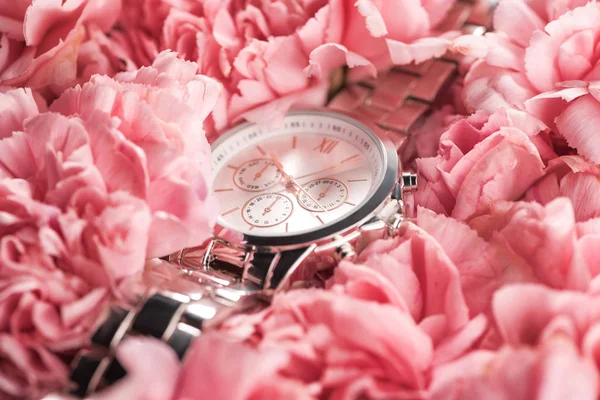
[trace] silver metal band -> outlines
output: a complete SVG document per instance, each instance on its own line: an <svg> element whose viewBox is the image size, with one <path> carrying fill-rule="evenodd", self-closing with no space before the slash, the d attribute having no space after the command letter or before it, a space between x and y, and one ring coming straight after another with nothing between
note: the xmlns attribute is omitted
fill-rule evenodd
<svg viewBox="0 0 600 400"><path fill-rule="evenodd" d="M134 305L117 305L112 307L92 336L90 349L80 352L74 361L72 370L71 379L74 384L72 394L83 397L96 391L125 376L125 371L115 358L116 349L125 337L141 335L151 336L163 341L173 348L179 357L183 357L192 340L201 335L202 329L219 321L215 318L225 318L232 312L250 312L261 309L268 304L257 285L239 286L240 281L223 275L209 275L202 272L183 269L177 269L178 273L142 295Z"/></svg>

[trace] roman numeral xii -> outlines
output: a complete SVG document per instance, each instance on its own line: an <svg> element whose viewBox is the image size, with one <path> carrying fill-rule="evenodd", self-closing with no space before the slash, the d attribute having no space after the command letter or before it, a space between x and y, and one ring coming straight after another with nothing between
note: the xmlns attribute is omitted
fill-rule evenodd
<svg viewBox="0 0 600 400"><path fill-rule="evenodd" d="M327 138L323 138L319 145L318 145L313 149L322 153L328 154L338 145L339 141L332 139Z"/></svg>

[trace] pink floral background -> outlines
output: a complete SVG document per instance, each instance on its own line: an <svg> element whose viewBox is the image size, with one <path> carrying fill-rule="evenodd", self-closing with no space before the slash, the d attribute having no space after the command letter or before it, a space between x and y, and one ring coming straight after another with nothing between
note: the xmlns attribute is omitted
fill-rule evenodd
<svg viewBox="0 0 600 400"><path fill-rule="evenodd" d="M271 306L258 314L236 316L197 340L182 365L167 346L151 339L128 339L119 349L118 357L129 372L126 378L93 398L155 400L182 399L597 399L600 394L600 170L600 41L600 2L581 0L500 0L493 17L494 31L478 36L443 31L440 24L456 0L0 0L0 399L37 398L68 386L68 361L88 341L92 327L111 301L123 298L149 259L204 242L211 235L219 208L207 184L210 173L210 141L242 119L273 124L291 107L320 106L325 102L331 73L347 65L351 79L375 75L393 65L415 63L450 52L465 54L463 86L456 86L454 99L435 110L429 122L415 134L420 187L412 203L416 220L402 237L374 242L353 262L341 262L324 289L298 289L276 296Z"/></svg>

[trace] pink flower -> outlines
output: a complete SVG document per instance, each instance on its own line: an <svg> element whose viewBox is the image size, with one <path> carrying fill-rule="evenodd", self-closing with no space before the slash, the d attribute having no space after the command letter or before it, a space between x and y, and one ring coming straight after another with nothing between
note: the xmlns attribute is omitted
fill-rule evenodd
<svg viewBox="0 0 600 400"><path fill-rule="evenodd" d="M543 93L527 101L526 106L528 111L543 121L552 129L564 137L569 145L574 148L582 155L597 163L600 161L600 152L598 148L600 141L600 137L593 128L600 111L600 81L587 82L579 81L562 82L560 89Z"/></svg>
<svg viewBox="0 0 600 400"><path fill-rule="evenodd" d="M22 382L18 392L13 385L0 386L0 392L21 396L65 385L67 371L57 355L66 354L83 346L87 341L90 330L110 299L119 296L118 286L127 277L143 269L151 211L144 202L124 192L108 193L93 164L85 130L81 123L55 114L41 114L26 121L21 132L17 131L0 142L0 213L3 217L0 223L0 334L5 336L7 341L18 341L17 349L5 360L3 370L10 371L5 382Z"/></svg>
<svg viewBox="0 0 600 400"><path fill-rule="evenodd" d="M246 1L207 1L201 4L186 1L174 3L143 0L126 3L121 18L108 38L95 30L93 42L88 45L79 69L110 72L147 64L156 54L157 48L176 50L180 57L199 63L199 72L219 80L224 86L223 96L209 121L210 133L219 132L243 118L262 123L274 123L291 107L307 107L322 106L325 102L330 75L334 69L346 65L352 68L356 76L376 75L376 68L388 68L393 62L405 64L443 54L450 44L449 38L426 38L446 15L454 1L443 2L427 1L422 4L409 1L362 1L355 4L334 0L313 0L301 3L279 0L274 2ZM402 13L412 24L399 23L396 19ZM389 12L391 7L400 7L402 11Z"/></svg>
<svg viewBox="0 0 600 400"><path fill-rule="evenodd" d="M209 237L216 217L217 206L216 201L209 192L210 166L209 158L210 149L201 127L219 95L219 85L214 81L196 74L197 65L177 59L174 53L162 52L151 67L117 75L114 79L95 75L89 83L66 92L51 106L51 110L68 115L78 115L98 132L95 143L96 165L110 191L124 190L147 202L152 211L152 223L148 245L148 257L164 256L184 247L199 245Z"/></svg>
<svg viewBox="0 0 600 400"><path fill-rule="evenodd" d="M92 25L87 28L87 39L80 45L77 60L77 82L82 85L89 81L94 74L113 76L120 72L137 70L139 67L151 65L159 52L157 43L142 34L135 35L128 31L124 31L116 27L108 33L103 32L99 27Z"/></svg>
<svg viewBox="0 0 600 400"><path fill-rule="evenodd" d="M200 244L209 236L217 207L207 189L209 149L201 130L202 122L216 101L220 89L214 81L196 75L197 65L177 59L173 54L165 53L158 57L153 66L118 76L118 80L97 76L88 84L68 91L52 105L52 112L39 113L30 90L17 89L0 95L0 203L0 334L19 343L21 350L10 355L2 368L10 370L5 386L0 386L0 391L20 396L11 382L26 382L28 395L65 385L67 368L56 368L55 364L86 344L91 330L111 299L127 297L123 290L131 278L142 271L147 257L166 254L188 244ZM44 359L32 366L36 353Z"/></svg>
<svg viewBox="0 0 600 400"><path fill-rule="evenodd" d="M396 306L355 298L338 292L315 289L302 290L298 289L275 297L272 305L258 314L232 317L221 329L235 332L260 350L277 349L284 351L290 356L280 373L285 376L301 382L309 387L312 394L318 397L343 398L370 397L389 398L396 396L421 396L426 386L426 373L433 359L433 347L431 338L418 327L410 315Z"/></svg>
<svg viewBox="0 0 600 400"><path fill-rule="evenodd" d="M432 336L437 340L464 327L469 321L469 311L463 297L458 270L439 245L431 236L412 224L401 238L376 241L363 251L355 264L344 262L336 269L334 277L329 282L330 288L339 289L336 285L341 285L346 293L358 298L366 299L385 304L392 304L411 315L415 321L424 325L434 324L444 334L438 335L436 331Z"/></svg>
<svg viewBox="0 0 600 400"><path fill-rule="evenodd" d="M25 86L43 90L52 95L58 95L75 82L77 73L76 66L79 46L84 37L84 27L89 24L94 24L104 31L108 30L115 22L121 5L119 0L98 2L94 0L76 0L65 2L48 0L32 2L25 0L0 5L0 17L3 21L0 31L0 85Z"/></svg>
<svg viewBox="0 0 600 400"><path fill-rule="evenodd" d="M527 1L521 0L503 0L494 13L494 32L486 34L485 37L463 36L455 42L455 48L459 51L479 57L481 60L475 63L466 78L464 93L466 105L472 110L484 110L491 113L501 106L521 112L525 111L525 102L540 93L554 89L559 82L571 80L597 80L599 54L596 54L598 30L597 21L600 10L600 4L581 0L559 1L553 0Z"/></svg>
<svg viewBox="0 0 600 400"><path fill-rule="evenodd" d="M526 193L525 200L535 201L544 205L559 197L566 197L570 199L574 209L576 220L582 222L594 218L600 217L600 208L598 191L600 190L600 168L595 164L589 162L578 156L564 156L550 162L544 177L530 188Z"/></svg>
<svg viewBox="0 0 600 400"><path fill-rule="evenodd" d="M419 63L428 59L441 56L445 53L451 42L442 35L438 36L432 34L437 26L444 18L455 2L454 0L445 1L429 0L418 2L407 0L396 1L376 0L361 0L355 3L355 8L350 10L345 25L347 30L341 43L345 45L349 51L359 54L374 63L378 69L388 68L393 64L400 64Z"/></svg>
<svg viewBox="0 0 600 400"><path fill-rule="evenodd" d="M212 332L202 336L195 341L186 357L175 393L174 398L182 398L191 399L208 397L215 400L272 399L312 399L309 387L299 380L291 379L285 376L284 371L290 357L284 349L256 349L242 343L233 340L222 334Z"/></svg>
<svg viewBox="0 0 600 400"><path fill-rule="evenodd" d="M320 64L321 56L314 56L316 60L309 74L305 69L309 66L312 52L326 42L340 43L342 18L345 6L340 2L315 0L301 4L284 1L271 2L207 2L201 13L173 8L164 23L161 42L162 46L175 49L183 56L199 63L199 72L220 80L225 88L224 95L212 116L215 128L218 132L243 117L260 123L278 120L291 106L318 106L324 104L331 69L348 63L352 66L368 66L369 62L361 57L347 53L343 46L333 50L333 66Z"/></svg>
<svg viewBox="0 0 600 400"><path fill-rule="evenodd" d="M438 156L416 160L421 182L415 198L416 204L453 217L464 221L496 200L515 200L521 197L532 183L542 176L544 168L543 159L552 158L554 154L542 135L538 134L540 126L517 116L512 117L502 109L487 118L485 113L479 113L455 122L441 137Z"/></svg>
<svg viewBox="0 0 600 400"><path fill-rule="evenodd" d="M464 298L459 270L439 243L431 235L411 224L404 235L399 239L377 241L365 249L355 263L342 262L337 268L333 277L328 283L329 288L335 292L341 291L350 296L382 304L390 304L409 314L418 325L420 329L430 337L434 346L433 364L443 363L462 355L479 339L487 328L487 319L476 311L471 313Z"/></svg>
<svg viewBox="0 0 600 400"><path fill-rule="evenodd" d="M451 127L456 122L462 118L451 105L445 105L431 113L421 126L416 127L412 133L406 138L407 142L402 146L403 150L400 156L403 167L407 169L413 167L415 159L420 158L435 157L439 148L439 142L441 135Z"/></svg>
<svg viewBox="0 0 600 400"><path fill-rule="evenodd" d="M8 334L0 333L0 371L2 371L2 378L0 382L0 394L4 399L34 397L40 398L46 390L51 389L61 390L67 383L68 371L62 360L42 346L34 344L24 344Z"/></svg>
<svg viewBox="0 0 600 400"><path fill-rule="evenodd" d="M419 210L417 224L435 240L458 271L463 295L472 318L479 313L491 314L490 306L494 293L503 286L521 282L539 283L555 288L585 291L591 289L600 271L597 266L597 261L600 236L600 218L577 223L570 201L565 198L558 198L543 206L535 203L521 202L497 202L484 214L472 219L466 224L424 209ZM498 345L497 339L491 339L489 346L494 347Z"/></svg>
<svg viewBox="0 0 600 400"><path fill-rule="evenodd" d="M531 270L535 280L552 287L576 290L587 290L593 277L599 274L596 257L596 247L600 246L598 232L600 220L594 219L577 224L571 202L565 198L558 198L543 206L533 203L520 202L516 203L500 203L491 208L489 213L473 219L469 223L482 237L489 238L490 242L498 246L506 254L504 258L515 258L511 262L515 265L521 265L521 270Z"/></svg>
<svg viewBox="0 0 600 400"><path fill-rule="evenodd" d="M441 400L450 398L458 400L467 400L479 398L490 398L508 400L546 399L550 398L565 399L569 398L588 399L596 398L598 390L598 372L588 357L581 355L573 342L556 336L533 348L527 347L512 348L506 347L496 352L481 350L473 352L456 361L442 366L435 370L432 377L433 381L430 390L430 400Z"/></svg>
<svg viewBox="0 0 600 400"><path fill-rule="evenodd" d="M554 291L539 285L514 285L499 290L494 297L494 315L505 345L499 352L477 351L453 363L441 367L433 373L432 393L434 399L452 398L467 399L493 396L500 399L530 399L535 394L535 398L596 398L599 390L598 368L600 360L598 351L600 327L598 298L584 293Z"/></svg>

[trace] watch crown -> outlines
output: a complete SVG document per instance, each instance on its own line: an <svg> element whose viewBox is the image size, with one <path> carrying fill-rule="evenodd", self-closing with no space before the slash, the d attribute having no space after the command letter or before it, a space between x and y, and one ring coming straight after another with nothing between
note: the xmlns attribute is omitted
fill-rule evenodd
<svg viewBox="0 0 600 400"><path fill-rule="evenodd" d="M402 175L402 183L401 181L402 188L402 192L405 193L411 193L416 191L417 189L417 174L413 173L403 172Z"/></svg>

